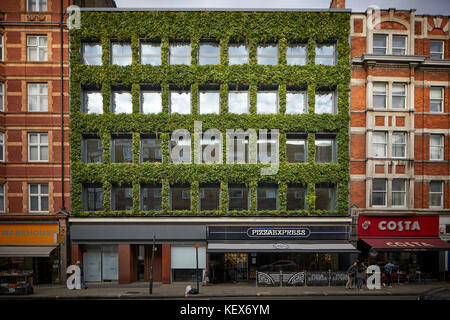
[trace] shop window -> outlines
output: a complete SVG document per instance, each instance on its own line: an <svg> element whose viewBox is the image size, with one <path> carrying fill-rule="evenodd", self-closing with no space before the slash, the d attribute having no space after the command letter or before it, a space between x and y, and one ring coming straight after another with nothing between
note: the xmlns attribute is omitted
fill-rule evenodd
<svg viewBox="0 0 450 320"><path fill-rule="evenodd" d="M277 65L278 63L278 48L277 44L266 44L262 45L262 44L257 47L257 63L260 65Z"/></svg>
<svg viewBox="0 0 450 320"><path fill-rule="evenodd" d="M132 163L133 159L132 148L132 138L131 134L113 134L111 141L111 162L116 163Z"/></svg>
<svg viewBox="0 0 450 320"><path fill-rule="evenodd" d="M204 42L199 44L199 57L198 59L199 65L212 65L219 64L220 62L220 54L219 45L218 43L210 42Z"/></svg>
<svg viewBox="0 0 450 320"><path fill-rule="evenodd" d="M140 63L146 65L158 66L161 65L161 42L159 41L141 41L140 46Z"/></svg>
<svg viewBox="0 0 450 320"><path fill-rule="evenodd" d="M192 246L180 246L172 245L171 248L170 259L170 263L172 271L172 279L174 282L181 281L196 281L197 269L197 255L198 257L198 271L199 281L202 281L203 277L203 270L206 269L206 250L205 246L201 246L197 249Z"/></svg>
<svg viewBox="0 0 450 320"><path fill-rule="evenodd" d="M200 211L211 210L218 210L220 205L220 185L216 185L213 184L209 185L200 185L199 188L199 209Z"/></svg>
<svg viewBox="0 0 450 320"><path fill-rule="evenodd" d="M220 110L220 89L219 85L208 85L210 86L199 87L199 114L219 114Z"/></svg>
<svg viewBox="0 0 450 320"><path fill-rule="evenodd" d="M81 107L81 111L84 113L91 114L102 114L103 112L103 97L101 91L98 89L89 89L83 90L82 95L82 99L83 99Z"/></svg>
<svg viewBox="0 0 450 320"><path fill-rule="evenodd" d="M286 61L287 65L306 65L307 61L307 45L305 44L291 44L286 47Z"/></svg>
<svg viewBox="0 0 450 320"><path fill-rule="evenodd" d="M169 150L170 154L169 161L175 163L191 163L192 159L191 140L190 135L186 136L178 136L179 139L173 138L169 141Z"/></svg>
<svg viewBox="0 0 450 320"><path fill-rule="evenodd" d="M82 146L82 150L83 150L82 154L83 162L86 163L91 163L102 162L103 149L102 146L102 141L97 135L93 134L85 134L84 136L83 134Z"/></svg>
<svg viewBox="0 0 450 320"><path fill-rule="evenodd" d="M228 186L229 200L228 209L229 211L238 210L236 211L248 210L249 206L248 204L249 202L249 189L243 184L229 184Z"/></svg>
<svg viewBox="0 0 450 320"><path fill-rule="evenodd" d="M191 61L191 47L189 43L190 42L184 42L180 41L182 42L171 42L169 46L170 46L169 51L169 64L172 65L190 65Z"/></svg>
<svg viewBox="0 0 450 320"><path fill-rule="evenodd" d="M435 60L440 60L444 59L444 41L431 40L430 43L430 59Z"/></svg>
<svg viewBox="0 0 450 320"><path fill-rule="evenodd" d="M132 63L132 53L131 44L127 42L112 42L111 59L111 63L115 65L124 66L131 65Z"/></svg>
<svg viewBox="0 0 450 320"><path fill-rule="evenodd" d="M190 89L186 88L176 88L171 86L169 89L170 89L170 104L169 113L187 114L191 114L191 96Z"/></svg>
<svg viewBox="0 0 450 320"><path fill-rule="evenodd" d="M27 60L33 62L37 62L48 61L48 53L47 36L41 35L30 35L28 36L27 37Z"/></svg>
<svg viewBox="0 0 450 320"><path fill-rule="evenodd" d="M6 184L2 183L0 185L0 212L4 213L5 211L5 185Z"/></svg>
<svg viewBox="0 0 450 320"><path fill-rule="evenodd" d="M274 114L278 112L278 92L276 86L269 86L267 87L260 87L261 91L257 92L257 97L256 110L257 114Z"/></svg>
<svg viewBox="0 0 450 320"><path fill-rule="evenodd" d="M306 187L303 185L289 185L287 189L286 197L287 197L286 209L289 210L302 210L306 209Z"/></svg>
<svg viewBox="0 0 450 320"><path fill-rule="evenodd" d="M406 156L406 133L402 132L396 132L392 133L392 157L397 158L405 158Z"/></svg>
<svg viewBox="0 0 450 320"><path fill-rule="evenodd" d="M315 185L315 197L316 195L315 208L318 210L332 211L335 210L337 202L337 194L336 185L332 183L320 183Z"/></svg>
<svg viewBox="0 0 450 320"><path fill-rule="evenodd" d="M430 181L429 192L429 206L432 207L443 207L443 190L444 190L442 181Z"/></svg>
<svg viewBox="0 0 450 320"><path fill-rule="evenodd" d="M387 157L387 133L385 132L373 132L372 135L372 156L375 157L379 158L383 158Z"/></svg>
<svg viewBox="0 0 450 320"><path fill-rule="evenodd" d="M373 108L378 109L386 109L387 105L387 83L379 82L374 82L373 85L373 96L372 94L373 100Z"/></svg>
<svg viewBox="0 0 450 320"><path fill-rule="evenodd" d="M5 134L2 132L0 132L0 162L4 162L5 160Z"/></svg>
<svg viewBox="0 0 450 320"><path fill-rule="evenodd" d="M228 112L236 114L245 114L249 113L249 99L248 86L235 86L233 90L231 86L228 95Z"/></svg>
<svg viewBox="0 0 450 320"><path fill-rule="evenodd" d="M27 11L39 12L43 12L47 11L47 0L27 0Z"/></svg>
<svg viewBox="0 0 450 320"><path fill-rule="evenodd" d="M274 185L261 185L257 187L257 209L258 211L267 210L278 210L278 187Z"/></svg>
<svg viewBox="0 0 450 320"><path fill-rule="evenodd" d="M112 210L131 210L133 209L133 205L132 186L127 184L123 184L122 186L113 186L112 191L112 199L111 206Z"/></svg>
<svg viewBox="0 0 450 320"><path fill-rule="evenodd" d="M28 111L32 112L35 111L40 112L44 112L48 111L48 83L27 83L28 107Z"/></svg>
<svg viewBox="0 0 450 320"><path fill-rule="evenodd" d="M324 44L317 44L315 50L315 64L318 65L335 65L336 63L336 45L332 43L326 43Z"/></svg>
<svg viewBox="0 0 450 320"><path fill-rule="evenodd" d="M442 87L431 87L430 90L430 112L436 112L440 113L444 111L444 88Z"/></svg>
<svg viewBox="0 0 450 320"><path fill-rule="evenodd" d="M331 90L327 89L329 90L322 90L316 91L315 98L315 107L314 109L316 114L337 114L336 98L336 94L335 90Z"/></svg>
<svg viewBox="0 0 450 320"><path fill-rule="evenodd" d="M442 135L430 135L430 160L443 160L444 144L444 136Z"/></svg>
<svg viewBox="0 0 450 320"><path fill-rule="evenodd" d="M237 43L230 43L228 46L228 51L229 65L234 65L247 64L249 61L249 47L243 44Z"/></svg>
<svg viewBox="0 0 450 320"><path fill-rule="evenodd" d="M161 211L162 209L162 194L161 196L162 189L161 185L151 185L143 184L142 183L140 192L141 198L141 209L144 211Z"/></svg>
<svg viewBox="0 0 450 320"><path fill-rule="evenodd" d="M82 63L85 65L102 65L102 47L100 43L98 42L88 42L86 43L82 43L81 47Z"/></svg>
<svg viewBox="0 0 450 320"><path fill-rule="evenodd" d="M286 134L286 157L288 162L291 163L307 162L308 158L307 149L307 144L306 135L298 134Z"/></svg>
<svg viewBox="0 0 450 320"><path fill-rule="evenodd" d="M372 184L372 206L386 206L387 200L386 202L387 188L387 180L385 179L373 179Z"/></svg>
<svg viewBox="0 0 450 320"><path fill-rule="evenodd" d="M102 211L104 210L103 205L103 189L101 184L84 184L83 187L83 210L88 211Z"/></svg>
<svg viewBox="0 0 450 320"><path fill-rule="evenodd" d="M4 83L0 82L0 110L1 112L5 111L5 94Z"/></svg>
<svg viewBox="0 0 450 320"><path fill-rule="evenodd" d="M189 186L186 186L174 185L170 187L169 195L170 201L170 209L173 210L190 210L191 208L191 191Z"/></svg>
<svg viewBox="0 0 450 320"><path fill-rule="evenodd" d="M303 90L292 88L286 88L288 89L286 93L286 107L285 114L304 114L308 112L307 107L307 94L305 90Z"/></svg>
<svg viewBox="0 0 450 320"><path fill-rule="evenodd" d="M335 136L321 135L317 134L315 140L315 160L317 163L321 163L336 162L337 149L336 144L336 140Z"/></svg>
<svg viewBox="0 0 450 320"><path fill-rule="evenodd" d="M29 212L49 212L49 201L48 184L29 184Z"/></svg>
<svg viewBox="0 0 450 320"><path fill-rule="evenodd" d="M141 162L162 162L162 151L161 144L162 140L155 137L155 135L147 134L141 134L141 148L140 152L141 158Z"/></svg>
<svg viewBox="0 0 450 320"><path fill-rule="evenodd" d="M162 112L162 99L161 88L158 86L141 86L141 113L146 114L157 114Z"/></svg>
<svg viewBox="0 0 450 320"><path fill-rule="evenodd" d="M392 182L392 206L405 206L406 202L406 180L402 179L393 179Z"/></svg>
<svg viewBox="0 0 450 320"><path fill-rule="evenodd" d="M117 114L125 113L126 114L131 114L133 111L132 99L131 90L128 88L122 87L120 88L113 88L112 92L111 107L111 112Z"/></svg>
<svg viewBox="0 0 450 320"><path fill-rule="evenodd" d="M48 133L28 133L29 155L29 161L42 162L48 162Z"/></svg>

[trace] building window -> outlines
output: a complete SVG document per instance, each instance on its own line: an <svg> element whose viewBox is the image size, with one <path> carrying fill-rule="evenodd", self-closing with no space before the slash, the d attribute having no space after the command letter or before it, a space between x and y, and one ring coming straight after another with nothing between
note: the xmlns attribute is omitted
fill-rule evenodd
<svg viewBox="0 0 450 320"><path fill-rule="evenodd" d="M372 156L374 157L381 158L385 158L387 155L387 133L385 132L373 132L372 135Z"/></svg>
<svg viewBox="0 0 450 320"><path fill-rule="evenodd" d="M173 210L190 210L191 204L191 191L189 187L187 186L175 185L170 187L169 195L170 203L170 209Z"/></svg>
<svg viewBox="0 0 450 320"><path fill-rule="evenodd" d="M157 66L161 65L161 43L159 42L141 41L140 46L140 63L143 64L148 65Z"/></svg>
<svg viewBox="0 0 450 320"><path fill-rule="evenodd" d="M187 114L191 114L191 95L190 91L186 88L187 89L178 88L174 88L170 90L170 109L169 113Z"/></svg>
<svg viewBox="0 0 450 320"><path fill-rule="evenodd" d="M3 132L1 132L0 135L0 162L6 161L5 160L5 136Z"/></svg>
<svg viewBox="0 0 450 320"><path fill-rule="evenodd" d="M430 59L437 60L445 59L444 58L444 42L442 41L437 41L431 40L430 43Z"/></svg>
<svg viewBox="0 0 450 320"><path fill-rule="evenodd" d="M162 100L161 89L158 87L150 87L142 86L141 89L141 112L145 114L155 114L163 112L162 104Z"/></svg>
<svg viewBox="0 0 450 320"><path fill-rule="evenodd" d="M248 210L249 196L249 189L242 184L229 184L228 186L229 200L228 207L228 211L232 211L235 210L237 211Z"/></svg>
<svg viewBox="0 0 450 320"><path fill-rule="evenodd" d="M37 36L33 36L29 35L28 37L27 35L27 53L28 61L47 61L48 59L47 36L43 36L41 35Z"/></svg>
<svg viewBox="0 0 450 320"><path fill-rule="evenodd" d="M133 163L132 144L132 138L131 134L113 134L111 141L111 162L116 163Z"/></svg>
<svg viewBox="0 0 450 320"><path fill-rule="evenodd" d="M407 36L399 35L373 34L373 54L379 54L406 55L407 49Z"/></svg>
<svg viewBox="0 0 450 320"><path fill-rule="evenodd" d="M191 47L189 43L185 42L174 42L170 44L169 55L169 64L174 65L178 64L185 65L190 65L191 61Z"/></svg>
<svg viewBox="0 0 450 320"><path fill-rule="evenodd" d="M278 92L273 89L275 88L266 88L270 90L265 91L261 91L257 92L257 99L256 108L257 114L273 114L278 112Z"/></svg>
<svg viewBox="0 0 450 320"><path fill-rule="evenodd" d="M111 112L118 114L123 113L127 114L131 114L133 111L132 99L131 90L128 90L128 88L120 88L116 89L113 89L112 91L111 108Z"/></svg>
<svg viewBox="0 0 450 320"><path fill-rule="evenodd" d="M162 189L161 185L149 185L143 184L142 183L140 192L141 198L141 207L143 211L161 211L162 209Z"/></svg>
<svg viewBox="0 0 450 320"><path fill-rule="evenodd" d="M230 43L228 47L228 51L229 65L236 65L245 64L249 62L249 49L247 45L236 43Z"/></svg>
<svg viewBox="0 0 450 320"><path fill-rule="evenodd" d="M102 65L102 47L100 43L83 43L82 46L82 63L85 65Z"/></svg>
<svg viewBox="0 0 450 320"><path fill-rule="evenodd" d="M220 147L221 149L220 138L213 135L207 138L206 137L202 135L202 137L200 140L201 149L201 153L200 158L202 163L217 163L221 162L222 159L220 158L221 152Z"/></svg>
<svg viewBox="0 0 450 320"><path fill-rule="evenodd" d="M192 161L191 142L190 137L186 138L184 136L182 140L180 136L180 138L177 142L177 140L172 140L172 138L169 142L169 148L170 156L169 160L170 162L181 163L191 163ZM179 146L178 150L178 154L176 154L174 148Z"/></svg>
<svg viewBox="0 0 450 320"><path fill-rule="evenodd" d="M92 114L102 114L103 112L103 97L101 91L97 90L83 90L83 95L82 93L83 99L82 106L82 111L83 113Z"/></svg>
<svg viewBox="0 0 450 320"><path fill-rule="evenodd" d="M29 184L29 211L32 212L48 212L49 210L49 206L48 202L49 198L48 188L48 184Z"/></svg>
<svg viewBox="0 0 450 320"><path fill-rule="evenodd" d="M140 152L141 158L141 162L162 162L162 158L161 139L157 139L154 135L143 135L145 134L141 135L141 148Z"/></svg>
<svg viewBox="0 0 450 320"><path fill-rule="evenodd" d="M0 81L0 111L5 111L4 103L5 99L5 96L4 83L1 83Z"/></svg>
<svg viewBox="0 0 450 320"><path fill-rule="evenodd" d="M230 139L232 139L232 150L227 150L227 163L248 163L249 159L249 134L239 134L237 133L233 135L230 135Z"/></svg>
<svg viewBox="0 0 450 320"><path fill-rule="evenodd" d="M303 185L289 185L287 189L286 197L287 197L286 209L289 210L304 210L306 207L306 187Z"/></svg>
<svg viewBox="0 0 450 320"><path fill-rule="evenodd" d="M27 83L28 101L28 111L32 112L36 111L40 112L44 112L48 111L48 83Z"/></svg>
<svg viewBox="0 0 450 320"><path fill-rule="evenodd" d="M112 210L132 210L133 208L132 186L128 184L125 184L121 186L113 186L112 191L112 201L111 206Z"/></svg>
<svg viewBox="0 0 450 320"><path fill-rule="evenodd" d="M306 44L291 44L293 45L288 45L286 49L286 61L287 65L306 65L307 61L307 48Z"/></svg>
<svg viewBox="0 0 450 320"><path fill-rule="evenodd" d="M307 113L307 95L305 91L300 91L288 90L286 93L286 107L285 114L302 114Z"/></svg>
<svg viewBox="0 0 450 320"><path fill-rule="evenodd" d="M315 207L317 210L334 211L336 207L337 201L337 196L336 185L332 183L320 183L315 185L315 197L316 195Z"/></svg>
<svg viewBox="0 0 450 320"><path fill-rule="evenodd" d="M261 185L257 187L257 209L258 211L267 210L278 210L278 187L274 185Z"/></svg>
<svg viewBox="0 0 450 320"><path fill-rule="evenodd" d="M83 205L84 211L102 211L104 210L103 203L103 189L101 184L84 184L83 187Z"/></svg>
<svg viewBox="0 0 450 320"><path fill-rule="evenodd" d="M335 65L336 63L336 48L335 44L317 44L315 50L315 64L318 65Z"/></svg>
<svg viewBox="0 0 450 320"><path fill-rule="evenodd" d="M335 93L334 91L317 91L315 95L315 113L318 114L335 114L337 113Z"/></svg>
<svg viewBox="0 0 450 320"><path fill-rule="evenodd" d="M392 108L395 109L404 109L406 105L406 85L404 84L394 83L392 86Z"/></svg>
<svg viewBox="0 0 450 320"><path fill-rule="evenodd" d="M406 200L406 180L402 179L393 179L392 182L392 206L405 206Z"/></svg>
<svg viewBox="0 0 450 320"><path fill-rule="evenodd" d="M4 213L5 211L5 184L3 183L1 184L0 185L0 212Z"/></svg>
<svg viewBox="0 0 450 320"><path fill-rule="evenodd" d="M199 114L219 114L220 110L220 90L218 85L212 85L214 86L202 87L199 88Z"/></svg>
<svg viewBox="0 0 450 320"><path fill-rule="evenodd" d="M387 180L385 179L373 179L372 186L372 206L386 206L387 185Z"/></svg>
<svg viewBox="0 0 450 320"><path fill-rule="evenodd" d="M244 114L249 113L249 100L248 87L243 87L239 90L230 90L228 94L228 111L229 113L240 114Z"/></svg>
<svg viewBox="0 0 450 320"><path fill-rule="evenodd" d="M212 65L219 64L220 62L220 54L219 45L216 43L212 42L206 43L200 43L199 46L199 57L198 59L199 65Z"/></svg>
<svg viewBox="0 0 450 320"><path fill-rule="evenodd" d="M373 108L380 109L386 109L387 105L387 83L374 82L373 87L373 96L372 94L373 100Z"/></svg>
<svg viewBox="0 0 450 320"><path fill-rule="evenodd" d="M396 132L392 133L392 157L397 158L405 158L406 156L406 133L400 132Z"/></svg>
<svg viewBox="0 0 450 320"><path fill-rule="evenodd" d="M441 181L430 181L429 194L429 206L432 207L442 207L443 205L443 182Z"/></svg>
<svg viewBox="0 0 450 320"><path fill-rule="evenodd" d="M263 163L274 163L276 162L279 151L277 147L279 142L278 135L272 134L266 134L266 137L259 136L257 142L257 161Z"/></svg>
<svg viewBox="0 0 450 320"><path fill-rule="evenodd" d="M48 134L46 133L29 133L28 135L29 151L29 161L35 161L44 162L48 161Z"/></svg>
<svg viewBox="0 0 450 320"><path fill-rule="evenodd" d="M386 54L387 52L387 35L375 34L373 36L373 54Z"/></svg>
<svg viewBox="0 0 450 320"><path fill-rule="evenodd" d="M315 160L317 163L321 163L336 162L336 139L334 138L330 138L326 136L316 135L315 142Z"/></svg>
<svg viewBox="0 0 450 320"><path fill-rule="evenodd" d="M113 42L112 45L112 50L111 63L117 65L122 66L131 65L132 63L132 52L131 45L130 43L122 42Z"/></svg>
<svg viewBox="0 0 450 320"><path fill-rule="evenodd" d="M305 135L293 134L286 134L286 154L287 162L292 163L307 162L307 141Z"/></svg>
<svg viewBox="0 0 450 320"><path fill-rule="evenodd" d="M218 185L200 185L199 188L199 210L201 211L212 210L217 210L219 209L220 201L220 186Z"/></svg>
<svg viewBox="0 0 450 320"><path fill-rule="evenodd" d="M101 163L102 161L103 150L102 145L102 141L98 136L94 134L89 135L85 134L87 135L83 135L82 145L83 149L83 153L82 154L84 163Z"/></svg>
<svg viewBox="0 0 450 320"><path fill-rule="evenodd" d="M406 53L406 47L407 47L406 43L407 37L405 36L393 35L392 38L392 54L395 55L405 55Z"/></svg>
<svg viewBox="0 0 450 320"><path fill-rule="evenodd" d="M264 45L259 45L257 48L257 63L260 65L277 65L278 63L278 48L277 44L266 44Z"/></svg>
<svg viewBox="0 0 450 320"><path fill-rule="evenodd" d="M0 61L4 61L4 49L3 38L3 34L0 34Z"/></svg>
<svg viewBox="0 0 450 320"><path fill-rule="evenodd" d="M430 112L443 112L444 110L444 103L443 105L444 99L444 88L440 87L431 87L430 90Z"/></svg>
<svg viewBox="0 0 450 320"><path fill-rule="evenodd" d="M27 11L37 11L42 12L47 11L47 0L27 0Z"/></svg>
<svg viewBox="0 0 450 320"><path fill-rule="evenodd" d="M442 135L430 135L430 160L444 160L443 154L444 148L444 136Z"/></svg>

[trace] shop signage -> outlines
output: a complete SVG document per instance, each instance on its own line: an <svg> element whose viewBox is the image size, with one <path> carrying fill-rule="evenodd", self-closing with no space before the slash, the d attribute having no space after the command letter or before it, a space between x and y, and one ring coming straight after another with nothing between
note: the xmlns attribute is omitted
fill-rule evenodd
<svg viewBox="0 0 450 320"><path fill-rule="evenodd" d="M368 217L360 216L359 221L358 232L360 236L437 236L439 227L439 216L423 217Z"/></svg>
<svg viewBox="0 0 450 320"><path fill-rule="evenodd" d="M59 230L58 224L47 223L35 224L12 224L6 223L0 225L0 245L22 245L26 244L39 245L52 245L57 243L58 228Z"/></svg>
<svg viewBox="0 0 450 320"><path fill-rule="evenodd" d="M252 238L255 237L261 237L259 238L267 237L271 238L276 237L280 237L292 238L303 237L307 238L310 234L310 230L307 228L269 228L249 228L247 231L248 236Z"/></svg>

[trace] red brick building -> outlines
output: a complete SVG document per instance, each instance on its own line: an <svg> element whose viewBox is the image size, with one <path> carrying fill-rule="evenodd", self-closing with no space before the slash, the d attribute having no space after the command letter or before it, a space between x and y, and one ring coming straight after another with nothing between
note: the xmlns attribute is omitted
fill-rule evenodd
<svg viewBox="0 0 450 320"><path fill-rule="evenodd" d="M450 172L449 150L450 138L449 104L450 82L449 18L440 16L416 15L414 10L374 10L369 8L365 13L353 13L351 20L351 50L352 68L351 91L351 157L350 172L351 176L350 203L361 216L394 217L403 217L407 220L417 216L440 216L442 220L450 216L449 176ZM401 253L388 252L378 255L378 259L402 260ZM424 260L426 256L414 258L411 253L409 262L396 261L407 270L414 261ZM443 251L440 252L439 272L448 267ZM430 261L437 264L434 256L427 256ZM434 235L438 235L438 225ZM422 270L429 267L422 265ZM419 231L416 236L422 236Z"/></svg>

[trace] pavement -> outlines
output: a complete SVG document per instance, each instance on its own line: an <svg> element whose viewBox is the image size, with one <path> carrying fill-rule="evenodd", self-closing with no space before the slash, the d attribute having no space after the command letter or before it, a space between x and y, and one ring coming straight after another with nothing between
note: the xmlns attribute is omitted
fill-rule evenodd
<svg viewBox="0 0 450 320"><path fill-rule="evenodd" d="M241 299L273 298L290 297L315 297L319 298L328 296L359 297L377 296L377 298L395 296L416 296L425 291L433 288L445 286L450 288L450 284L446 282L440 282L416 284L394 284L392 288L383 287L379 290L370 290L365 288L361 290L353 289L346 289L342 286L311 286L289 287L258 287L254 284L245 283L227 284L211 284L199 286L199 294L193 295L185 295L185 289L188 284L195 289L196 284L191 282L182 282L169 284L153 283L153 294L149 295L149 282L138 282L130 284L120 284L116 282L104 283L88 283L88 289L70 290L64 285L34 285L34 294L26 295L0 295L0 300L7 299L100 299L197 299L231 298L235 297Z"/></svg>

